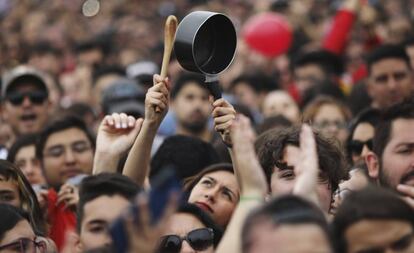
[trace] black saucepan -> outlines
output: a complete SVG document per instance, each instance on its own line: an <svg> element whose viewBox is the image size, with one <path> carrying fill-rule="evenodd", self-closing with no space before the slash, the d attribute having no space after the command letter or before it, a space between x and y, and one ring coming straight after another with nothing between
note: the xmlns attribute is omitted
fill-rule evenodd
<svg viewBox="0 0 414 253"><path fill-rule="evenodd" d="M174 50L178 61L183 68L189 71L205 74L206 78L206 84L215 99L221 98L221 92L218 83L218 74L226 70L233 60L235 53L237 42L237 37L235 29L230 19L224 14L206 11L196 11L185 16L178 26L174 44Z"/></svg>

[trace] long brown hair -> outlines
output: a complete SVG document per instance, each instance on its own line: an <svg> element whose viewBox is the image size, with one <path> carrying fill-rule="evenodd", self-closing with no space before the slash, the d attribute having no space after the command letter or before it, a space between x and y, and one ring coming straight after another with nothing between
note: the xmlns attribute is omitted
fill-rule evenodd
<svg viewBox="0 0 414 253"><path fill-rule="evenodd" d="M29 214L30 222L34 229L36 234L41 236L46 235L46 223L44 218L39 204L35 193L30 184L19 168L18 168L13 164L5 160L0 160L0 174L4 177L6 181L10 181L16 184L18 188L19 195L22 203L18 206Z"/></svg>

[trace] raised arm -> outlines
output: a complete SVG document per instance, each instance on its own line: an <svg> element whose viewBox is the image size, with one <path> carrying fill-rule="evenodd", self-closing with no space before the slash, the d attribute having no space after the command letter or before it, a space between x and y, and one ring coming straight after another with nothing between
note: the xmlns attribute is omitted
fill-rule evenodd
<svg viewBox="0 0 414 253"><path fill-rule="evenodd" d="M328 50L337 55L341 55L346 47L346 44L353 25L356 21L358 12L361 7L360 0L344 0L342 6L337 12L333 20L333 22L329 32L327 34L323 40L322 44L324 48Z"/></svg>
<svg viewBox="0 0 414 253"><path fill-rule="evenodd" d="M293 190L293 194L300 196L314 203L320 207L321 205L319 202L317 191L317 184L319 169L317 150L315 138L312 130L310 126L306 124L304 124L301 131L300 138L300 161L296 167L294 168L297 179Z"/></svg>
<svg viewBox="0 0 414 253"><path fill-rule="evenodd" d="M253 144L255 137L255 135L249 121L245 116L239 115L237 120L233 123L231 134L231 136L233 143L233 161L235 169L239 176L239 183L242 190L240 200L232 216L231 220L221 241L215 253L221 253L232 252L234 253L241 252L241 233L244 220L251 210L261 205L263 201L268 189L265 176L263 170L260 165L255 153Z"/></svg>
<svg viewBox="0 0 414 253"><path fill-rule="evenodd" d="M123 174L129 177L139 185L143 186L150 169L151 149L152 145L158 129L168 110L169 104L169 90L170 84L168 78L163 79L158 75L154 75L153 80L154 86L149 89L146 95L145 104L145 115L141 130L132 147L129 153L127 160L123 169Z"/></svg>
<svg viewBox="0 0 414 253"><path fill-rule="evenodd" d="M129 150L141 129L143 119L136 119L132 116L128 116L124 113L119 114L115 112L114 114L105 116L99 127L97 137L93 168L93 174L98 174L104 172L116 172L119 160Z"/></svg>

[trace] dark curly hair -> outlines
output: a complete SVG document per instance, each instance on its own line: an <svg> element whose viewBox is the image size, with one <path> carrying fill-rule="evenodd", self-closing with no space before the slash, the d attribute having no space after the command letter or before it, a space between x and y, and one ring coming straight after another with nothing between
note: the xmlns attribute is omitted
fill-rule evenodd
<svg viewBox="0 0 414 253"><path fill-rule="evenodd" d="M270 186L271 177L277 162L282 160L284 151L287 146L291 145L299 147L299 143L301 128L298 126L293 127L282 130L270 130L260 135L256 141L255 146L259 161L265 173L267 180ZM317 148L318 158L320 170L326 174L329 181L329 184L333 193L337 190L339 182L347 176L346 170L347 166L344 154L337 143L335 143L333 139L329 139L316 132L314 132Z"/></svg>

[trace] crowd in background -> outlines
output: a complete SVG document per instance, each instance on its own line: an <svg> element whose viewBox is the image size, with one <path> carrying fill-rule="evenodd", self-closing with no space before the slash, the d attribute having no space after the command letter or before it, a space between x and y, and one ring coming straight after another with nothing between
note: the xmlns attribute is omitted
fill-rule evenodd
<svg viewBox="0 0 414 253"><path fill-rule="evenodd" d="M145 0L87 1L0 0L0 70L1 74L0 151L0 252L168 252L414 252L414 0ZM204 76L183 70L173 51L166 78L159 76L164 50L164 24L168 15L175 15L179 21L197 9L222 13L229 17L237 31L237 47L233 63L218 77L223 97L215 101L206 86ZM251 19L267 12L286 21L290 39L288 48L277 54L269 54L251 44L246 29ZM263 44L289 41L281 37L269 42L263 37Z"/></svg>

